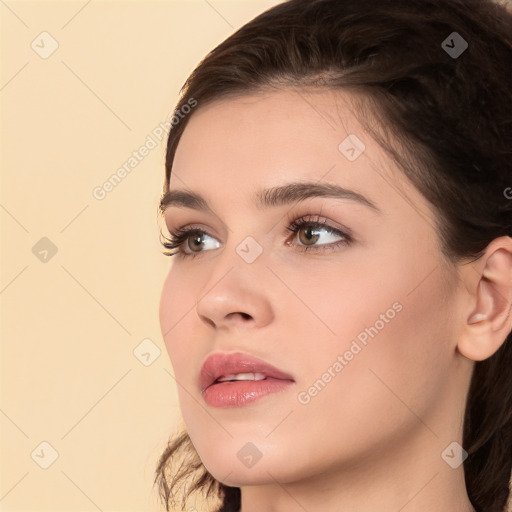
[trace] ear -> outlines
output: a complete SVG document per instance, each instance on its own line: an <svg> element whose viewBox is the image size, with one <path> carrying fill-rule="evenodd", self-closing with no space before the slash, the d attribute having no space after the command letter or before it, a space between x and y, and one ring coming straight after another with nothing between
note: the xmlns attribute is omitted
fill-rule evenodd
<svg viewBox="0 0 512 512"><path fill-rule="evenodd" d="M512 329L512 237L504 236L495 239L490 243L481 257L467 269L467 287L470 297L468 304L468 310L465 314L466 321L457 345L458 351L470 360L479 361L484 360L492 356L502 345Z"/></svg>

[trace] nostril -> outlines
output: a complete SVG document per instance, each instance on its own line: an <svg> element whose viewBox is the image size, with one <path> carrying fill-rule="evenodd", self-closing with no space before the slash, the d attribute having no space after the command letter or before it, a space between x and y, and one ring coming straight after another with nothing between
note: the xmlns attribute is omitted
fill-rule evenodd
<svg viewBox="0 0 512 512"><path fill-rule="evenodd" d="M251 315L248 314L243 312L234 312L229 315L231 317L235 317L238 315L239 315L244 319L250 319L252 318Z"/></svg>
<svg viewBox="0 0 512 512"><path fill-rule="evenodd" d="M226 317L226 319L229 319L234 322L241 321L253 320L253 318L250 314L242 312L231 312L233 313L229 313Z"/></svg>

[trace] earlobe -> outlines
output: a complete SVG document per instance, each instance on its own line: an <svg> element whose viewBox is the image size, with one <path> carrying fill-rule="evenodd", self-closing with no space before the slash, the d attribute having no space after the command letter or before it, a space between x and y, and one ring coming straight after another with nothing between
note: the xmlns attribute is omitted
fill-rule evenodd
<svg viewBox="0 0 512 512"><path fill-rule="evenodd" d="M477 279L473 273L469 276L473 284L473 295L471 299L472 309L467 316L467 320L457 346L459 352L466 357L475 361L482 361L492 356L502 345L512 330L512 237L501 237L492 241L472 271L477 273Z"/></svg>

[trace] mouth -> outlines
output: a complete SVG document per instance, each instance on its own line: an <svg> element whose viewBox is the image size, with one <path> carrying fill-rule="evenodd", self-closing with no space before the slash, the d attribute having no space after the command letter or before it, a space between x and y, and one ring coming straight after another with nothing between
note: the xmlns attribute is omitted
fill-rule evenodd
<svg viewBox="0 0 512 512"><path fill-rule="evenodd" d="M266 380L267 376L262 373L239 373L220 377L215 380L213 384L221 382L226 382L247 381L253 381Z"/></svg>
<svg viewBox="0 0 512 512"><path fill-rule="evenodd" d="M199 381L200 390L206 402L210 405L220 407L234 407L241 406L261 398L266 395L287 389L295 382L292 376L262 360L242 354L233 354L217 353L208 357L202 368Z"/></svg>
<svg viewBox="0 0 512 512"><path fill-rule="evenodd" d="M199 385L202 392L212 385L220 383L229 382L272 380L281 380L294 381L293 377L287 373L264 361L241 353L217 353L209 356L204 363L201 369L199 381Z"/></svg>

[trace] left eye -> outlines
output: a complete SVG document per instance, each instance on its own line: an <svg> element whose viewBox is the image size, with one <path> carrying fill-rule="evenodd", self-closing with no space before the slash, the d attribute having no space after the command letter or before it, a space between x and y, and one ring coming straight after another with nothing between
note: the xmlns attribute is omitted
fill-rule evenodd
<svg viewBox="0 0 512 512"><path fill-rule="evenodd" d="M302 251L315 250L331 250L339 246L348 245L353 241L350 235L338 229L326 224L327 221L312 220L309 218L303 217L291 223L287 230L298 236L300 244L296 244ZM215 249L220 247L220 243L214 238L203 230L196 228L180 228L175 231L171 232L171 238L163 237L162 244L166 250L164 254L168 256L178 255L182 257L194 256L200 253L208 244L209 239L216 242L210 244L210 249ZM342 239L337 242L316 244L327 247L317 248L315 244L321 237L322 232L326 233L331 237L338 237ZM287 240L286 245L295 245ZM300 235L304 232L304 236Z"/></svg>
<svg viewBox="0 0 512 512"><path fill-rule="evenodd" d="M306 218L300 218L293 222L287 229L293 233L298 235L299 240L304 248L304 251L315 247L314 243L318 241L321 237L321 232L323 231L327 233L332 237L340 237L343 239L337 243L324 243L318 245L328 245L331 249L340 245L350 243L352 240L348 234L338 229L326 224L326 219L322 223L318 220L309 220ZM305 236L301 236L301 232L305 234ZM307 243L309 242L314 242L311 244Z"/></svg>

